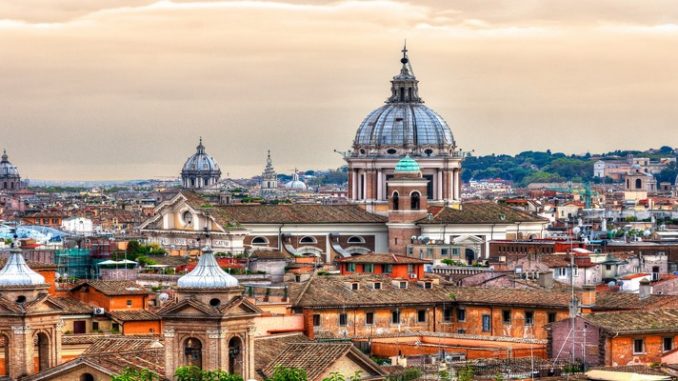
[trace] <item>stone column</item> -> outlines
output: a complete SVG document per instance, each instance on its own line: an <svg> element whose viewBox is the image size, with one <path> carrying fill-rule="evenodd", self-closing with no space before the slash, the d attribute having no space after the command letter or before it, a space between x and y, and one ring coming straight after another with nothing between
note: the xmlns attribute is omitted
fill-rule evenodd
<svg viewBox="0 0 678 381"><path fill-rule="evenodd" d="M377 172L377 200L381 201L385 200L383 186L383 174L381 169L380 168Z"/></svg>
<svg viewBox="0 0 678 381"><path fill-rule="evenodd" d="M444 200L443 189L443 180L442 171L439 169L437 169L436 187L437 191L436 194L434 198L436 200Z"/></svg>
<svg viewBox="0 0 678 381"><path fill-rule="evenodd" d="M352 170L351 176L352 178L352 182L351 187L352 185L351 191L352 189L351 199L355 201L356 200L358 199L357 188L358 183L357 174L357 170Z"/></svg>
<svg viewBox="0 0 678 381"><path fill-rule="evenodd" d="M248 327L246 336L244 344L246 347L246 354L247 362L246 367L243 367L244 371L243 377L245 380L254 379L256 376L254 346L255 348L254 335L254 326Z"/></svg>
<svg viewBox="0 0 678 381"><path fill-rule="evenodd" d="M167 379L172 380L174 375L175 370L179 365L177 361L180 355L182 355L180 350L178 350L176 341L174 328L165 328L163 333L164 337L165 365L165 375Z"/></svg>

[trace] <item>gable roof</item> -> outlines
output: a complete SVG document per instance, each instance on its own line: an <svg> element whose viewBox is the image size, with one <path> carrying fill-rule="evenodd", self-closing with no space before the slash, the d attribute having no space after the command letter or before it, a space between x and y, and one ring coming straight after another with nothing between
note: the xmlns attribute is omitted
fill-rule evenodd
<svg viewBox="0 0 678 381"><path fill-rule="evenodd" d="M430 289L425 289L414 284L408 284L408 288L402 289L394 286L392 278L372 274L368 275L334 276L318 276L312 278L304 284L303 289L299 293L294 304L301 307L327 308L341 306L349 306L364 307L368 306L413 305L425 303L431 303L454 302L450 297L451 288L436 284L432 284ZM381 282L381 289L374 290L372 286L374 282ZM348 286L353 283L359 283L358 290L353 290Z"/></svg>
<svg viewBox="0 0 678 381"><path fill-rule="evenodd" d="M269 378L273 373L275 366L293 367L305 370L309 381L315 381L324 374L336 361L345 356L349 357L362 368L369 370L372 374L367 376L382 376L386 374L371 359L354 347L351 342L330 343L326 342L321 343L317 342L299 342L288 344L283 352L281 353L262 370L262 373Z"/></svg>
<svg viewBox="0 0 678 381"><path fill-rule="evenodd" d="M584 319L592 324L612 333L619 334L663 333L665 332L678 333L678 309L658 309L656 310L642 310L618 312L612 312L598 313L584 316Z"/></svg>
<svg viewBox="0 0 678 381"><path fill-rule="evenodd" d="M412 257L390 254L371 253L366 254L361 254L339 259L340 262L351 263L363 263L386 264L426 264L431 263L431 261Z"/></svg>
<svg viewBox="0 0 678 381"><path fill-rule="evenodd" d="M219 223L223 221L236 221L241 224L323 224L346 223L377 223L382 224L386 222L386 218L366 211L357 205L328 205L306 204L251 205L242 204L218 206L213 208L209 211Z"/></svg>
<svg viewBox="0 0 678 381"><path fill-rule="evenodd" d="M301 333L287 333L285 334L263 336L255 338L254 343L255 369L260 370L264 369L268 365L283 351L288 344L299 342L308 342L311 340Z"/></svg>
<svg viewBox="0 0 678 381"><path fill-rule="evenodd" d="M71 291L76 291L87 285L108 296L135 295L148 295L150 292L134 281L124 280L119 281L115 280L89 280L79 284L72 288Z"/></svg>
<svg viewBox="0 0 678 381"><path fill-rule="evenodd" d="M461 209L457 209L449 207L442 208L430 218L426 216L416 222L420 224L514 224L520 222L536 222L547 223L547 220L533 215L529 213L489 201L470 201L462 203Z"/></svg>

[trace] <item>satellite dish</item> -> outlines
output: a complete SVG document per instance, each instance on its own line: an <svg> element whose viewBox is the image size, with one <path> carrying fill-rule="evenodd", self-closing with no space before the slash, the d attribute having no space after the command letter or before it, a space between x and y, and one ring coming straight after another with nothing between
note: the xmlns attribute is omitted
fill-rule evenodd
<svg viewBox="0 0 678 381"><path fill-rule="evenodd" d="M431 240L427 237L425 237L421 240L425 243L427 243Z"/></svg>
<svg viewBox="0 0 678 381"><path fill-rule="evenodd" d="M162 302L169 300L169 295L166 293L161 293L160 295L159 293L158 300L160 300Z"/></svg>
<svg viewBox="0 0 678 381"><path fill-rule="evenodd" d="M611 288L616 286L617 285L615 281L611 281L606 285Z"/></svg>
<svg viewBox="0 0 678 381"><path fill-rule="evenodd" d="M648 229L644 231L643 234L646 238L647 237L651 235L651 231Z"/></svg>

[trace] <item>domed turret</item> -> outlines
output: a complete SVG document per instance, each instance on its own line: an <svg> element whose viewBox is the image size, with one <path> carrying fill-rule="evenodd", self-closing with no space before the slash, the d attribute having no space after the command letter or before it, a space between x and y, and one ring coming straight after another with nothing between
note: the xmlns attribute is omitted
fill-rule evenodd
<svg viewBox="0 0 678 381"><path fill-rule="evenodd" d="M420 168L418 163L408 155L407 155L399 161L396 165L394 172L397 173L407 173L420 174Z"/></svg>
<svg viewBox="0 0 678 381"><path fill-rule="evenodd" d="M19 172L16 166L15 166L9 161L8 156L5 149L0 159L0 190L16 190L20 189L21 185L21 180Z"/></svg>
<svg viewBox="0 0 678 381"><path fill-rule="evenodd" d="M197 265L192 271L178 279L177 284L179 288L204 289L218 289L236 287L238 286L238 280L220 268L210 247L205 247Z"/></svg>
<svg viewBox="0 0 678 381"><path fill-rule="evenodd" d="M13 250L10 255L4 267L0 271L0 288L5 287L20 287L44 285L45 283L45 278L41 275L29 268L22 255L19 250Z"/></svg>
<svg viewBox="0 0 678 381"><path fill-rule="evenodd" d="M190 188L197 189L209 187L217 184L221 175L221 171L217 163L212 156L208 155L202 142L202 138L200 138L199 144L196 148L196 153L189 157L185 163L181 172L182 184L185 188Z"/></svg>

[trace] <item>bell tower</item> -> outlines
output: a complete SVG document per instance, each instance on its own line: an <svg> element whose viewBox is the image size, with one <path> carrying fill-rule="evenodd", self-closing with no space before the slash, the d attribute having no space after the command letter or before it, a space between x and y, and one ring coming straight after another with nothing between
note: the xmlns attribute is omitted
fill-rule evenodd
<svg viewBox="0 0 678 381"><path fill-rule="evenodd" d="M396 164L393 177L387 181L387 194L389 209L388 214L389 252L393 254L406 255L407 244L412 236L419 235L420 229L415 222L427 215L427 190L428 180L423 177L418 163L407 155Z"/></svg>
<svg viewBox="0 0 678 381"><path fill-rule="evenodd" d="M5 375L13 380L39 372L58 365L61 361L61 340L63 323L60 316L63 312L62 308L51 301L47 291L49 287L45 282L44 277L30 269L18 249L13 249L5 265L0 272L0 338L4 343L5 350L4 363Z"/></svg>
<svg viewBox="0 0 678 381"><path fill-rule="evenodd" d="M250 302L242 295L243 291L236 279L221 269L211 249L205 247L196 267L178 280L177 300L170 303L157 313L162 317L165 351L165 360L166 378L173 379L176 368L183 366L194 366L207 370L221 370L242 376L245 380L255 378L254 349L254 318L260 315L261 310Z"/></svg>

